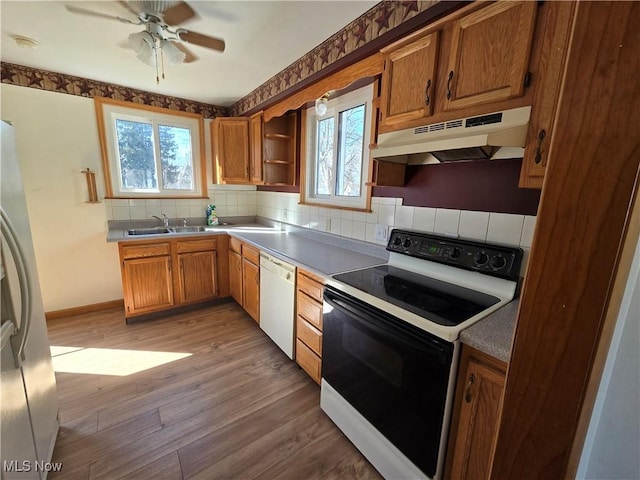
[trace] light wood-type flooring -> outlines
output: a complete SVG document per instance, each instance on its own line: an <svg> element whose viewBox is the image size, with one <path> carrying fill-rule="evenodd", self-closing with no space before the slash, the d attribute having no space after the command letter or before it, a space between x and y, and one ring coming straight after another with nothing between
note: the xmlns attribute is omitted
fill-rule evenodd
<svg viewBox="0 0 640 480"><path fill-rule="evenodd" d="M51 320L48 325L51 344L56 347L77 347L55 359L68 372L57 372L61 424L53 460L64 464L59 474L49 474L51 479L248 479L377 479L382 478L319 408L319 388L293 361L289 360L234 302L214 306L126 326L121 309ZM165 354L140 352L164 352L190 354L180 359L167 359ZM151 367L136 373L126 372L132 366ZM102 368L102 373L72 373L77 370L89 372ZM154 367L158 359L169 362Z"/></svg>

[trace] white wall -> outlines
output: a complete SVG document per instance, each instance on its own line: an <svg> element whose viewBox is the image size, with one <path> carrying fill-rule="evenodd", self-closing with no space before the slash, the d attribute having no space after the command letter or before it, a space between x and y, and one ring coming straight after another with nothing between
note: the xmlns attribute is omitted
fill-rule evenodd
<svg viewBox="0 0 640 480"><path fill-rule="evenodd" d="M106 242L107 220L149 218L149 215L164 213L173 218L204 216L204 209L207 203L217 203L219 216L240 215L255 215L256 205L255 186L211 186L212 173L208 121L205 127L207 177L211 199L185 200L105 200L97 204L88 204L85 176L80 172L88 167L97 172L96 178L100 200L104 194L104 183L93 99L6 84L2 84L0 116L5 120L11 121L16 128L17 148L21 163L45 311L52 311L114 300L122 298L122 293L117 244Z"/></svg>
<svg viewBox="0 0 640 480"><path fill-rule="evenodd" d="M640 242L638 242L635 254L602 377L577 474L578 479L622 479L637 480L640 476L640 296Z"/></svg>
<svg viewBox="0 0 640 480"><path fill-rule="evenodd" d="M118 261L117 244L106 244L106 212L104 203L94 204L85 203L87 196L86 180L81 171L88 167L98 172L97 179L100 196L103 195L102 173L93 99L10 85L2 84L1 89L2 100L0 113L3 119L12 122L16 129L17 149L21 164L45 311L50 311L122 298Z"/></svg>

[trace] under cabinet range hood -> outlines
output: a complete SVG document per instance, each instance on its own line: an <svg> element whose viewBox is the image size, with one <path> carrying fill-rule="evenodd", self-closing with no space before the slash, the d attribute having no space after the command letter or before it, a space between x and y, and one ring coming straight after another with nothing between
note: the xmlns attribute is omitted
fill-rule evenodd
<svg viewBox="0 0 640 480"><path fill-rule="evenodd" d="M377 160L411 164L422 164L495 158L523 157L531 106L518 108L482 115L426 125L413 128L380 134L378 138L377 147L371 149L371 156Z"/></svg>

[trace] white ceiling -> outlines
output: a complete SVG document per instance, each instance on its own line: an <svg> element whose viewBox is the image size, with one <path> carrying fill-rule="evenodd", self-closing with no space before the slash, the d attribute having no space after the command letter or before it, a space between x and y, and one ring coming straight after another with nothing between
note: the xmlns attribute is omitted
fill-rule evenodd
<svg viewBox="0 0 640 480"><path fill-rule="evenodd" d="M65 9L66 4L135 20L130 12L116 1L29 1L0 0L1 28L1 61L58 72L156 93L184 98L220 106L230 106L379 2L368 0L334 1L328 0L268 1L187 1L200 18L187 21L182 26L187 29L224 39L227 49L221 53L190 44L188 48L200 58L196 62L165 68L165 79L156 85L154 68L140 62L133 51L126 46L129 34L141 31L143 27L106 19L73 14ZM41 44L35 49L17 47L12 35L28 36Z"/></svg>

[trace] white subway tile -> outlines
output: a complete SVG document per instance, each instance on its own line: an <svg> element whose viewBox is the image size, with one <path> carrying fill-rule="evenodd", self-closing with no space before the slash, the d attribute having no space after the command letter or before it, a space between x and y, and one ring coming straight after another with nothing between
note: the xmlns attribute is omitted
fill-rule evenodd
<svg viewBox="0 0 640 480"><path fill-rule="evenodd" d="M353 220L353 212L349 210L342 210L341 213L341 219L349 220Z"/></svg>
<svg viewBox="0 0 640 480"><path fill-rule="evenodd" d="M105 209L107 220L114 220L113 214L113 210L112 208L109 200L108 200L106 201L105 202Z"/></svg>
<svg viewBox="0 0 640 480"><path fill-rule="evenodd" d="M340 235L341 231L340 229L341 225L341 223L340 219L337 219L333 217L331 217L331 221L330 232L334 234Z"/></svg>
<svg viewBox="0 0 640 480"><path fill-rule="evenodd" d="M144 199L130 199L128 200L130 208L131 207L145 207L146 205L146 200Z"/></svg>
<svg viewBox="0 0 640 480"><path fill-rule="evenodd" d="M403 204L403 198L396 198L395 201L395 205L398 206L404 205Z"/></svg>
<svg viewBox="0 0 640 480"><path fill-rule="evenodd" d="M371 204L374 205L378 205L380 202L380 198L382 197L372 197L371 200Z"/></svg>
<svg viewBox="0 0 640 480"><path fill-rule="evenodd" d="M519 245L522 234L524 219L524 215L517 215L491 212L490 214L487 238L487 242L492 242L510 245Z"/></svg>
<svg viewBox="0 0 640 480"><path fill-rule="evenodd" d="M363 222L358 221L354 221L352 227L352 236L354 239L361 240L365 241L366 229L366 224Z"/></svg>
<svg viewBox="0 0 640 480"><path fill-rule="evenodd" d="M458 232L461 237L475 240L486 241L490 212L480 212L463 210L460 214L459 228Z"/></svg>
<svg viewBox="0 0 640 480"><path fill-rule="evenodd" d="M133 206L129 208L130 212L130 218L133 219L146 219L148 218L146 208L145 206Z"/></svg>
<svg viewBox="0 0 640 480"><path fill-rule="evenodd" d="M161 200L159 199L147 199L145 204L146 207L160 207L161 205ZM198 201L200 200L195 200Z"/></svg>
<svg viewBox="0 0 640 480"><path fill-rule="evenodd" d="M353 220L355 221L362 222L366 222L368 212L353 211Z"/></svg>
<svg viewBox="0 0 640 480"><path fill-rule="evenodd" d="M537 219L537 217L533 216L525 216L524 221L520 243L520 247L531 247L535 228Z"/></svg>
<svg viewBox="0 0 640 480"><path fill-rule="evenodd" d="M187 205L181 205L176 207L176 216L179 218L189 218L190 216L190 207ZM203 217L205 216L203 211L203 214L199 216Z"/></svg>
<svg viewBox="0 0 640 480"><path fill-rule="evenodd" d="M130 210L128 206L114 206L112 207L113 213L113 219L116 220L127 220L131 219L130 214Z"/></svg>
<svg viewBox="0 0 640 480"><path fill-rule="evenodd" d="M189 205L189 217L205 217L205 212L200 205ZM217 211L218 215L222 215L221 211L222 210L217 208ZM149 208L147 208L147 212L149 212Z"/></svg>
<svg viewBox="0 0 640 480"><path fill-rule="evenodd" d="M394 197L379 197L379 204L382 205L390 205L395 206L396 204L396 198Z"/></svg>
<svg viewBox="0 0 640 480"><path fill-rule="evenodd" d="M128 199L111 199L111 206L114 207L128 207L130 206L129 201Z"/></svg>
<svg viewBox="0 0 640 480"><path fill-rule="evenodd" d="M147 217L149 217L153 215L157 216L161 216L162 214L162 208L160 205L154 206L147 205L146 207L146 211Z"/></svg>
<svg viewBox="0 0 640 480"><path fill-rule="evenodd" d="M414 215L415 207L403 206L396 206L395 215L395 221L394 225L399 228L412 228Z"/></svg>
<svg viewBox="0 0 640 480"><path fill-rule="evenodd" d="M341 219L340 224L340 235L347 237L351 237L352 236L353 226L353 220Z"/></svg>
<svg viewBox="0 0 640 480"><path fill-rule="evenodd" d="M436 211L434 232L443 235L449 234L458 235L460 216L460 210L450 209L442 209L438 208Z"/></svg>
<svg viewBox="0 0 640 480"><path fill-rule="evenodd" d="M228 207L229 206L237 206L238 204L238 192L230 191L232 192L226 192L226 197Z"/></svg>
<svg viewBox="0 0 640 480"><path fill-rule="evenodd" d="M412 228L421 231L432 233L434 232L435 225L436 209L428 207L415 207L414 212Z"/></svg>
<svg viewBox="0 0 640 480"><path fill-rule="evenodd" d="M379 204L378 218L377 223L385 225L395 225L395 205Z"/></svg>
<svg viewBox="0 0 640 480"><path fill-rule="evenodd" d="M339 209L334 208L330 209L330 216L334 219L341 219L342 217L342 210L340 209Z"/></svg>
<svg viewBox="0 0 640 480"><path fill-rule="evenodd" d="M376 225L377 224L367 223L365 229L365 241L373 243L376 243L375 239L375 235Z"/></svg>

